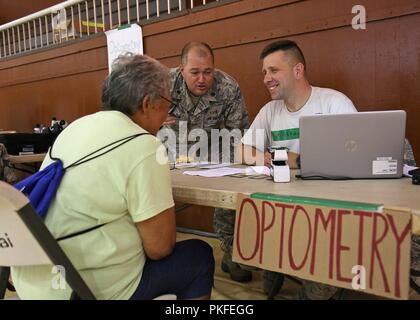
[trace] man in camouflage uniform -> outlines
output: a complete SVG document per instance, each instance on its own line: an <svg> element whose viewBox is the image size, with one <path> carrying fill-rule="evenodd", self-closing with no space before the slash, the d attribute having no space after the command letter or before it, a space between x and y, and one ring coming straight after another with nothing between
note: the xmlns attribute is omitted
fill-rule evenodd
<svg viewBox="0 0 420 320"><path fill-rule="evenodd" d="M413 234L411 244L411 261L410 274L411 272L410 281L411 287L420 295L420 236ZM416 163L413 150L408 140L406 138L405 142L404 153L404 164L415 167Z"/></svg>
<svg viewBox="0 0 420 320"><path fill-rule="evenodd" d="M218 148L212 147L219 153L217 158L209 156L212 152L211 145L211 129L225 129L229 130L238 129L243 132L249 126L248 113L242 93L237 82L230 76L224 72L214 68L214 55L208 44L201 42L189 42L182 50L180 66L170 70L172 88L171 92L172 104L168 119L164 123L165 127L174 130L178 139L177 147L165 142L168 149L170 158L175 154L179 157L188 156L183 152L190 151L191 146L197 143L196 141L188 141L188 133L195 129L204 129L208 138L208 154L204 154L203 149L192 158L208 161L215 159L222 160L221 145L218 140ZM237 264L232 262L232 249L235 215L235 211L216 208L214 218L214 228L221 240L221 247L225 253L223 258L222 267L223 271L228 272L233 280L243 282L250 281L252 277L252 272L243 269ZM227 149L230 153L227 161L233 161L234 157L233 146L231 142Z"/></svg>
<svg viewBox="0 0 420 320"><path fill-rule="evenodd" d="M413 235L412 237L411 248L411 266L410 271L411 275L410 280L411 287L420 295L420 236L418 235Z"/></svg>
<svg viewBox="0 0 420 320"><path fill-rule="evenodd" d="M16 182L17 182L17 178L12 168L11 168L7 165L7 161L6 159L8 155L7 151L4 145L0 143L0 180L12 184Z"/></svg>

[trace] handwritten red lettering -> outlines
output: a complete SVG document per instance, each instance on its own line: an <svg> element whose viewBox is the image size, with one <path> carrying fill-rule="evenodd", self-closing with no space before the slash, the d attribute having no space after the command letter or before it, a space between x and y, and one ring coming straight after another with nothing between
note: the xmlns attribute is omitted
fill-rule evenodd
<svg viewBox="0 0 420 320"><path fill-rule="evenodd" d="M324 230L327 231L328 226L331 222L330 232L329 265L329 278L332 279L333 277L333 268L334 246L335 227L336 213L335 209L330 210L327 217L329 218L325 219L322 209L316 207L315 211L314 234L313 241L311 262L310 265L310 274L314 274L315 270L316 252L317 241L318 229L319 220L321 220Z"/></svg>
<svg viewBox="0 0 420 320"><path fill-rule="evenodd" d="M302 269L305 264L308 257L308 253L311 245L312 233L311 222L309 216L304 207L297 205L294 210L292 219L289 232L289 241L288 246L289 256L289 260L291 268L295 270L299 270ZM292 242L293 236L294 225L296 220L297 214L299 211L303 212L305 215L307 220L308 226L308 240L306 252L302 261L300 265L296 264L292 254L293 246Z"/></svg>
<svg viewBox="0 0 420 320"><path fill-rule="evenodd" d="M342 245L341 240L342 242L343 221L343 216L346 215L350 215L351 213L350 211L346 210L338 210L338 215L337 232L337 236L336 257L337 280L350 283L352 279L344 277L341 274L341 252L344 251L349 251L350 247Z"/></svg>
<svg viewBox="0 0 420 320"><path fill-rule="evenodd" d="M280 237L279 242L280 240L279 257L279 268L282 268L283 266L283 259L284 239L284 235L285 219L286 209L293 209L294 207L295 206L279 203L275 203L275 206L281 208L282 208L281 217L280 233Z"/></svg>
<svg viewBox="0 0 420 320"><path fill-rule="evenodd" d="M395 236L397 242L396 244L395 275L395 294L398 298L399 297L401 296L400 281L400 271L401 249L401 245L405 240L410 233L412 226L411 227L412 222L410 218L409 222L406 225L401 234L402 235L398 235L398 232L393 218L391 214L386 214L387 218L390 224L391 228L392 231ZM410 238L408 238L408 241L410 241Z"/></svg>
<svg viewBox="0 0 420 320"><path fill-rule="evenodd" d="M259 260L260 264L262 263L263 255L264 242L265 234L273 225L275 220L275 209L274 205L270 202L266 201L263 201L262 206L262 217L261 228L262 226L261 235L261 246ZM271 214L271 221L267 227L265 223L266 221L266 208L267 206L271 208L272 209Z"/></svg>
<svg viewBox="0 0 420 320"><path fill-rule="evenodd" d="M372 217L372 212L356 211L355 210L353 214L356 216L359 216L359 229L358 248L358 253L357 264L361 266L363 266L363 246L364 236L363 238L364 232L364 218L367 217Z"/></svg>
<svg viewBox="0 0 420 320"><path fill-rule="evenodd" d="M374 287L373 286L373 278L375 267L375 257L376 255L380 268L380 269L384 283L385 291L390 293L390 289L383 265L378 247L379 243L381 243L385 237L387 233L389 228L386 220L381 213L375 213L373 217L372 245L370 269L369 284L370 288ZM384 224L384 230L379 240L377 237L378 223L378 219L382 220Z"/></svg>
<svg viewBox="0 0 420 320"><path fill-rule="evenodd" d="M239 256L245 261L253 259L257 253L257 252L260 247L260 226L258 209L253 200L249 198L245 198L242 202L240 208L240 209L237 226L236 227L236 239L235 239L238 251ZM254 214L255 212L256 220L256 239L253 253L248 257L245 257L245 256L242 251L239 238L240 240L241 223L245 205L245 204L249 203L253 209Z"/></svg>

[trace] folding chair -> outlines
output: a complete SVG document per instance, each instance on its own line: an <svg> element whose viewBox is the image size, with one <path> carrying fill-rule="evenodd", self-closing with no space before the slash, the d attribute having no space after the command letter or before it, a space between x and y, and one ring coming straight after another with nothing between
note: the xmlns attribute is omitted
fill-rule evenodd
<svg viewBox="0 0 420 320"><path fill-rule="evenodd" d="M65 281L73 291L70 299L94 300L95 297L71 262L47 228L44 223L38 216L26 197L20 192L12 186L0 181L0 299L4 298L9 276L11 266L46 265L60 266L64 267L65 273Z"/></svg>

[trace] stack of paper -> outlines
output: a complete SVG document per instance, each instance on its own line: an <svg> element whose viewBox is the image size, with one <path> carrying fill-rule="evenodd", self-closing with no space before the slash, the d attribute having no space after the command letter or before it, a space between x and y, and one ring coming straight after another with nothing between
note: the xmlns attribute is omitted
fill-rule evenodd
<svg viewBox="0 0 420 320"><path fill-rule="evenodd" d="M218 177L231 175L238 174L250 174L248 175L257 174L262 174L270 176L270 170L268 167L260 166L256 166L252 167L240 168L222 167L218 167L213 169L204 170L190 171L186 171L182 174L197 176L210 177Z"/></svg>

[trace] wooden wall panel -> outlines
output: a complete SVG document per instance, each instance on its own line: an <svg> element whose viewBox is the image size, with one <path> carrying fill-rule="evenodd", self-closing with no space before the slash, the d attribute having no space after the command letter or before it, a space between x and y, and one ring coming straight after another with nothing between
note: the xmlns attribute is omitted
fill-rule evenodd
<svg viewBox="0 0 420 320"><path fill-rule="evenodd" d="M11 130L18 128L22 131L31 131L36 123L40 123L49 124L53 116L69 121L73 121L83 115L96 112L100 109L100 85L91 86L93 83L97 84L103 80L107 73L106 71L97 71L82 74L72 75L35 82L30 82L15 86L9 86L1 90L0 96L2 108L2 114L0 120L0 126L2 129ZM89 88L89 90L84 90L80 88Z"/></svg>
<svg viewBox="0 0 420 320"><path fill-rule="evenodd" d="M366 0L357 2L366 7L368 16L367 30L352 30L351 25L353 0L316 0L302 1L280 0L241 0L227 5L199 11L183 16L143 26L145 52L171 67L179 65L179 51L188 40L205 40L214 48L217 66L234 76L241 85L252 120L263 105L270 100L262 81L261 63L257 57L264 46L275 39L289 38L297 41L305 52L309 79L313 85L329 87L342 91L351 98L360 111L396 109L402 108L408 112L407 135L414 147L416 157L420 160L420 131L417 124L420 120L420 26L420 5L418 0ZM49 122L52 116L72 121L78 117L100 110L100 85L107 72L106 38L102 35L88 40L79 40L72 44L0 62L0 129L31 130L36 122ZM194 209L179 217L184 222L195 219ZM203 208L207 222L211 220L212 210Z"/></svg>
<svg viewBox="0 0 420 320"><path fill-rule="evenodd" d="M22 0L0 0L0 25L4 24L41 10L57 4L63 2L62 0L38 0L34 1Z"/></svg>
<svg viewBox="0 0 420 320"><path fill-rule="evenodd" d="M89 40L81 40L67 47L64 46L56 49L46 50L16 59L7 60L0 64L0 129L15 130L26 132L31 131L36 123L48 124L53 116L63 120L72 121L84 115L98 111L100 107L100 95L101 83L108 73L107 66L106 39L102 36Z"/></svg>

